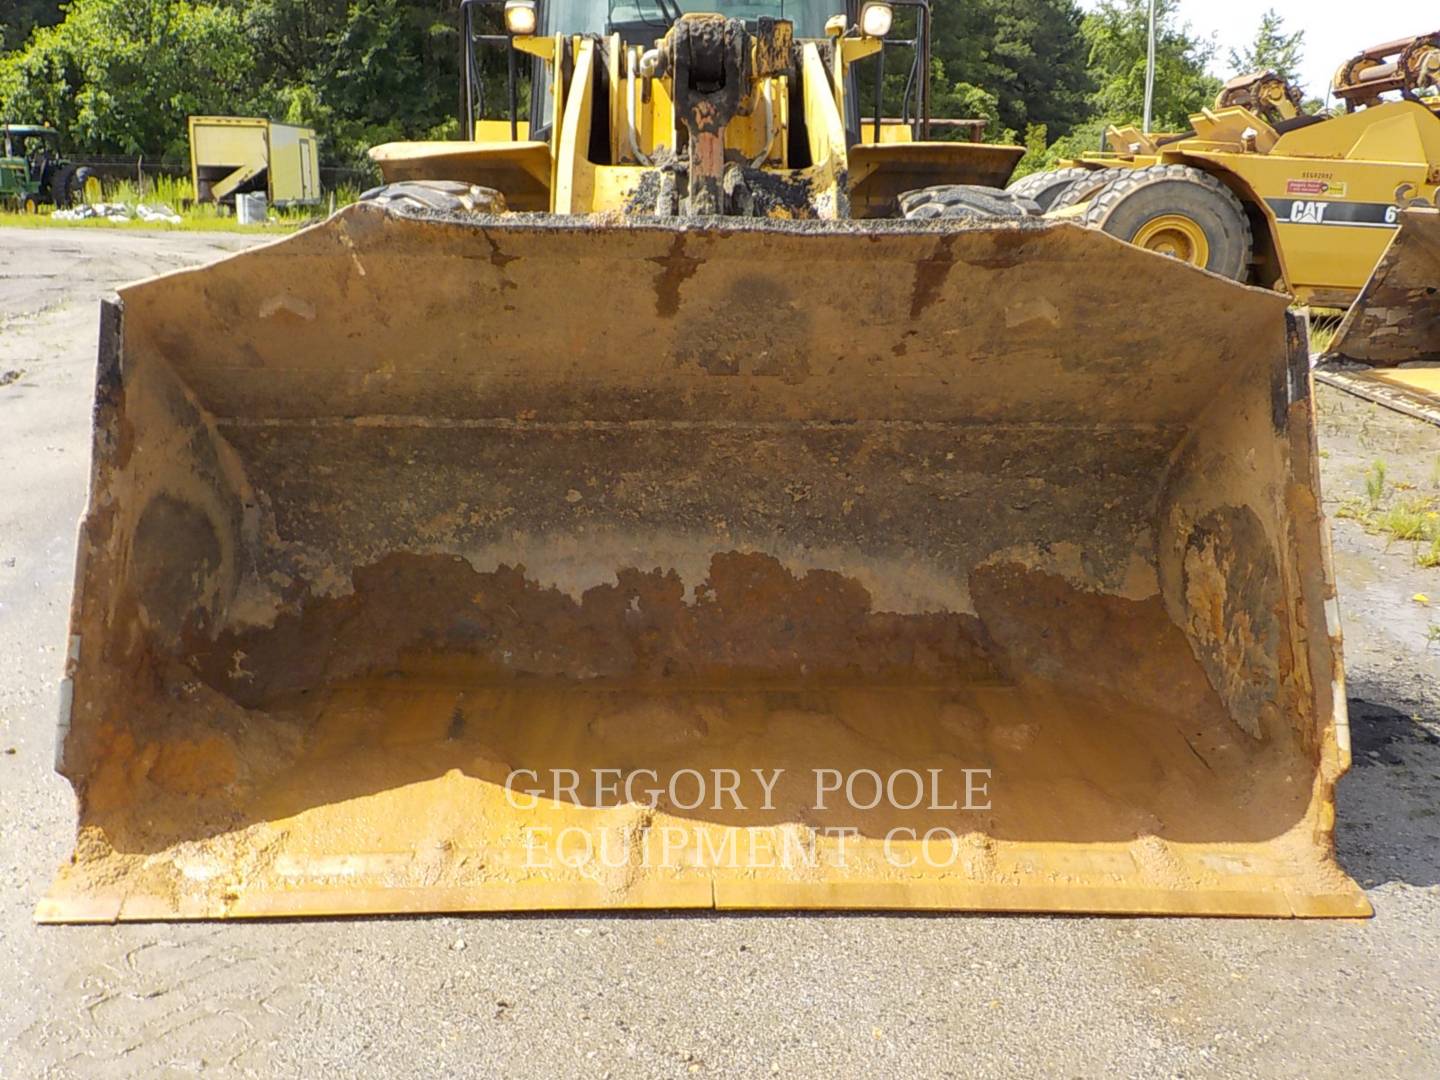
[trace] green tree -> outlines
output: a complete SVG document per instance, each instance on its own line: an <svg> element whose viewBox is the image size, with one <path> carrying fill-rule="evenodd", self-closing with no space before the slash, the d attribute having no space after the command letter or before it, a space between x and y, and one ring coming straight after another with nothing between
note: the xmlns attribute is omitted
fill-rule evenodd
<svg viewBox="0 0 1440 1080"><path fill-rule="evenodd" d="M1073 0L988 0L994 25L990 48L991 78L985 85L998 95L1001 122L1019 132L1036 123L1059 136L1067 133L1088 114L1087 99L1094 85L1086 67L1085 42L1081 33L1082 13Z"/></svg>
<svg viewBox="0 0 1440 1080"><path fill-rule="evenodd" d="M62 20L61 0L0 0L0 52L20 48L35 28L53 25Z"/></svg>
<svg viewBox="0 0 1440 1080"><path fill-rule="evenodd" d="M1087 117L1088 96L1095 87L1086 70L1086 44L1080 32L1082 16L1075 0L972 0L936 5L933 12L931 85L932 115L939 117L983 117L990 121L987 138L1008 140L1037 123L1060 135ZM894 48L887 55L885 106L887 115L899 116L911 56ZM862 109L867 116L873 113L873 61L859 66ZM913 37L913 16L904 8L897 10L895 37Z"/></svg>
<svg viewBox="0 0 1440 1080"><path fill-rule="evenodd" d="M316 126L325 163L368 166L364 150L376 143L399 138L452 137L457 133L459 0L72 0L60 24L34 31L22 50L0 57L0 112L16 119L54 122L82 152L185 156L186 116L191 113L254 114Z"/></svg>
<svg viewBox="0 0 1440 1080"><path fill-rule="evenodd" d="M1093 110L1108 123L1137 123L1142 119L1147 60L1148 0L1107 0L1085 18L1082 29L1089 46L1089 65L1100 86L1092 99ZM1189 115L1212 103L1222 82L1205 72L1217 49L1213 39L1195 38L1187 24L1178 23L1177 0L1156 0L1156 57L1152 125L1159 130L1187 128Z"/></svg>
<svg viewBox="0 0 1440 1080"><path fill-rule="evenodd" d="M1238 51L1233 49L1229 50L1229 61L1233 72L1238 75L1271 70L1290 83L1297 84L1303 59L1303 29L1290 34L1285 33L1283 18L1273 9L1268 9L1262 16L1254 41L1248 48Z"/></svg>
<svg viewBox="0 0 1440 1080"><path fill-rule="evenodd" d="M257 98L272 115L314 125L321 134L322 155L332 163L364 166L366 147L383 141L455 134L459 80L458 0L227 0L240 14L255 51L254 83Z"/></svg>
<svg viewBox="0 0 1440 1080"><path fill-rule="evenodd" d="M62 23L35 30L23 51L0 58L0 112L15 119L53 124L61 129L76 148L85 152L182 156L186 153L186 117L195 113L244 111L249 105L248 78L254 59L235 12L218 4L183 0L73 0Z"/></svg>
<svg viewBox="0 0 1440 1080"><path fill-rule="evenodd" d="M995 124L1010 132L1022 132L1035 123L1060 136L1087 117L1087 99L1094 86L1086 67L1086 44L1081 34L1082 14L1074 0L976 0L970 3L944 3L934 8L932 55L940 62L935 84L936 115L960 115L941 111L941 103L962 105L970 95L963 87L977 88L995 99Z"/></svg>
<svg viewBox="0 0 1440 1080"><path fill-rule="evenodd" d="M985 119L987 123L985 137L999 142L1013 142L1016 133L1002 122L998 95L988 89L964 82L947 85L938 80L943 77L943 69L938 71L936 81L932 82L932 116L946 118ZM932 131L932 138L946 138L944 130Z"/></svg>

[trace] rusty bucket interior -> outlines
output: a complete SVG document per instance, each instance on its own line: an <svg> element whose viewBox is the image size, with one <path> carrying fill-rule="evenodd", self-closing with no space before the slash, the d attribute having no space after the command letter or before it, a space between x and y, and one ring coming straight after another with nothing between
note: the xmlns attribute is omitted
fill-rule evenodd
<svg viewBox="0 0 1440 1080"><path fill-rule="evenodd" d="M79 841L36 916L51 921L611 908L863 908L1257 915L1366 915L1367 902L1332 858L1333 785L1348 763L1334 595L1320 510L1305 345L1282 300L1067 224L697 222L411 217L361 204L284 240L124 289L102 315L93 482L82 533L59 765L79 795Z"/></svg>

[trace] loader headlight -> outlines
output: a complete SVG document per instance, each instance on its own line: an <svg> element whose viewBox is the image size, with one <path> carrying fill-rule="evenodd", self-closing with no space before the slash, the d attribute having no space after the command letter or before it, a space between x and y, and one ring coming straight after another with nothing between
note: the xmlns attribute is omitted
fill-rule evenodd
<svg viewBox="0 0 1440 1080"><path fill-rule="evenodd" d="M506 0L504 11L504 20L507 31L514 36L528 36L533 34L537 27L537 12L534 0Z"/></svg>
<svg viewBox="0 0 1440 1080"><path fill-rule="evenodd" d="M860 13L860 28L863 36L873 38L884 38L890 30L893 22L893 9L889 3L881 2L872 2L864 5Z"/></svg>

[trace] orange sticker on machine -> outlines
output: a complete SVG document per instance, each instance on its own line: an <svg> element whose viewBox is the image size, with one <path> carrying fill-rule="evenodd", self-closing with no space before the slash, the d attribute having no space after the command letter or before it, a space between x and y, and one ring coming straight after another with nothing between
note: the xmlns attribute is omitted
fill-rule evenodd
<svg viewBox="0 0 1440 1080"><path fill-rule="evenodd" d="M1334 197L1345 197L1347 184L1340 181L1316 179L1291 179L1286 182L1286 194L1321 195L1326 195Z"/></svg>

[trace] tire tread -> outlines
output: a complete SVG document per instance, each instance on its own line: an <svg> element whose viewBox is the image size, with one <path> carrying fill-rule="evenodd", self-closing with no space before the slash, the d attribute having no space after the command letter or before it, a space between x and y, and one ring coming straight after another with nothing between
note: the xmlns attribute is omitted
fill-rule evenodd
<svg viewBox="0 0 1440 1080"><path fill-rule="evenodd" d="M1231 189L1215 176L1200 169L1180 164L1162 164L1131 170L1121 170L1121 175L1110 181L1098 192L1093 195L1083 217L1084 224L1102 229L1112 213L1121 202L1138 190L1155 183L1176 181L1196 184L1213 194L1231 209L1242 230L1243 247L1247 257L1253 250L1253 230L1243 204Z"/></svg>

